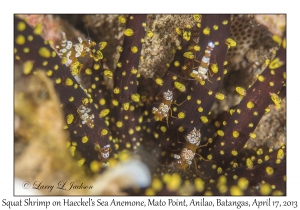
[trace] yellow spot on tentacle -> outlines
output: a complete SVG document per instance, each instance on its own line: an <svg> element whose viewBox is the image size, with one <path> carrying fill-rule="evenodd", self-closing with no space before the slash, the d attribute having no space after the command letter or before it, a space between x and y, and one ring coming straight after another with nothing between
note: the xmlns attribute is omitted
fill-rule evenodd
<svg viewBox="0 0 300 210"><path fill-rule="evenodd" d="M48 65L48 61L44 61L42 64L43 66L47 66Z"/></svg>
<svg viewBox="0 0 300 210"><path fill-rule="evenodd" d="M216 30L218 30L219 26L217 25L213 25L213 29Z"/></svg>
<svg viewBox="0 0 300 210"><path fill-rule="evenodd" d="M231 153L233 156L237 156L238 152L236 150L232 150Z"/></svg>
<svg viewBox="0 0 300 210"><path fill-rule="evenodd" d="M176 174L172 174L168 182L167 183L167 189L170 191L177 191L180 186L181 182L181 178L179 174L175 173Z"/></svg>
<svg viewBox="0 0 300 210"><path fill-rule="evenodd" d="M214 194L210 191L208 190L204 192L204 196L212 196Z"/></svg>
<svg viewBox="0 0 300 210"><path fill-rule="evenodd" d="M223 26L224 25L227 25L228 24L228 20L226 20L222 21Z"/></svg>
<svg viewBox="0 0 300 210"><path fill-rule="evenodd" d="M114 93L115 94L119 94L120 92L120 90L117 86L116 89L115 87L113 91Z"/></svg>
<svg viewBox="0 0 300 210"><path fill-rule="evenodd" d="M282 66L284 63L282 60L281 62L279 58L276 58L272 60L269 66L270 69L276 69Z"/></svg>
<svg viewBox="0 0 300 210"><path fill-rule="evenodd" d="M33 40L33 36L32 35L28 35L27 39L28 41L32 41Z"/></svg>
<svg viewBox="0 0 300 210"><path fill-rule="evenodd" d="M180 66L180 62L179 61L175 61L174 63L174 67L175 65L176 67Z"/></svg>
<svg viewBox="0 0 300 210"><path fill-rule="evenodd" d="M250 169L254 168L253 167L253 163L251 159L249 158L247 158L246 161L246 166Z"/></svg>
<svg viewBox="0 0 300 210"><path fill-rule="evenodd" d="M50 50L45 47L41 47L38 52L40 56L47 58L48 58L52 55L51 54Z"/></svg>
<svg viewBox="0 0 300 210"><path fill-rule="evenodd" d="M50 77L51 75L52 77L52 72L53 74L52 70L48 70L46 73L46 75Z"/></svg>
<svg viewBox="0 0 300 210"><path fill-rule="evenodd" d="M140 95L137 93L131 95L131 99L135 102L139 102L140 100Z"/></svg>
<svg viewBox="0 0 300 210"><path fill-rule="evenodd" d="M88 141L88 137L87 136L83 136L82 139L82 143L87 143Z"/></svg>
<svg viewBox="0 0 300 210"><path fill-rule="evenodd" d="M108 134L108 130L106 129L102 129L100 133L103 137L104 136Z"/></svg>
<svg viewBox="0 0 300 210"><path fill-rule="evenodd" d="M58 78L55 80L56 84L60 84L61 82L61 78Z"/></svg>
<svg viewBox="0 0 300 210"><path fill-rule="evenodd" d="M274 169L272 167L268 166L267 168L266 166L266 172L268 175L272 175L274 173Z"/></svg>
<svg viewBox="0 0 300 210"><path fill-rule="evenodd" d="M160 179L156 178L154 178L151 185L153 190L158 191L160 191L162 189L163 185L162 181Z"/></svg>
<svg viewBox="0 0 300 210"><path fill-rule="evenodd" d="M24 53L29 53L30 51L31 50L27 47L26 46L23 50Z"/></svg>
<svg viewBox="0 0 300 210"><path fill-rule="evenodd" d="M210 33L210 28L207 27L203 29L203 34L205 35L209 35Z"/></svg>
<svg viewBox="0 0 300 210"><path fill-rule="evenodd" d="M175 81L174 84L175 88L179 90L181 92L185 92L186 90L186 89L185 85L179 82Z"/></svg>
<svg viewBox="0 0 300 210"><path fill-rule="evenodd" d="M106 77L111 79L113 76L113 72L109 70L104 70L104 76L106 76Z"/></svg>
<svg viewBox="0 0 300 210"><path fill-rule="evenodd" d="M114 106L118 106L119 104L119 103L115 98L114 100L113 98L112 103Z"/></svg>
<svg viewBox="0 0 300 210"><path fill-rule="evenodd" d="M222 185L226 185L227 181L227 177L225 175L221 175L218 180L217 185L217 187L220 187Z"/></svg>
<svg viewBox="0 0 300 210"><path fill-rule="evenodd" d="M203 108L202 107L198 107L197 111L198 109L198 112L203 112Z"/></svg>
<svg viewBox="0 0 300 210"><path fill-rule="evenodd" d="M275 41L278 45L279 46L280 46L282 42L282 38L278 35L273 35L272 37L273 41Z"/></svg>
<svg viewBox="0 0 300 210"><path fill-rule="evenodd" d="M213 156L210 154L208 155L207 156L206 158L209 160L212 160Z"/></svg>
<svg viewBox="0 0 300 210"><path fill-rule="evenodd" d="M193 52L187 51L189 52L185 52L183 55L184 57L190 59L194 59L194 55Z"/></svg>
<svg viewBox="0 0 300 210"><path fill-rule="evenodd" d="M129 111L130 103L128 102L126 103L125 103L122 105L123 109L127 111L128 109Z"/></svg>
<svg viewBox="0 0 300 210"><path fill-rule="evenodd" d="M127 36L131 36L135 33L134 32L131 28L127 28L126 30L125 28L124 35Z"/></svg>
<svg viewBox="0 0 300 210"><path fill-rule="evenodd" d="M238 183L237 184L240 189L245 190L248 188L249 182L246 178L242 177L238 180Z"/></svg>
<svg viewBox="0 0 300 210"><path fill-rule="evenodd" d="M118 121L116 124L117 127L120 128L123 126L123 122L122 121Z"/></svg>
<svg viewBox="0 0 300 210"><path fill-rule="evenodd" d="M183 126L180 126L178 129L179 132L183 132L185 130Z"/></svg>
<svg viewBox="0 0 300 210"><path fill-rule="evenodd" d="M260 188L260 191L261 195L269 195L271 193L272 189L270 185L271 184L265 183L263 183Z"/></svg>
<svg viewBox="0 0 300 210"><path fill-rule="evenodd" d="M218 185L218 189L221 194L225 194L228 190L228 187L224 184L219 186Z"/></svg>
<svg viewBox="0 0 300 210"><path fill-rule="evenodd" d="M279 149L277 153L277 159L283 159L285 155L284 152L284 150L283 149Z"/></svg>
<svg viewBox="0 0 300 210"><path fill-rule="evenodd" d="M222 130L218 130L217 133L219 136L224 136L224 131Z"/></svg>
<svg viewBox="0 0 300 210"><path fill-rule="evenodd" d="M274 196L282 196L283 194L283 192L279 190L274 190L272 194Z"/></svg>
<svg viewBox="0 0 300 210"><path fill-rule="evenodd" d="M286 48L286 40L285 36L282 43L282 46L285 50Z"/></svg>
<svg viewBox="0 0 300 210"><path fill-rule="evenodd" d="M101 169L101 165L100 164L98 161L95 160L91 162L90 165L90 169L95 173L96 173Z"/></svg>
<svg viewBox="0 0 300 210"><path fill-rule="evenodd" d="M119 22L123 24L127 23L126 22L126 17L122 15L121 14L118 18Z"/></svg>
<svg viewBox="0 0 300 210"><path fill-rule="evenodd" d="M200 51L200 46L198 45L196 45L192 48L196 51Z"/></svg>
<svg viewBox="0 0 300 210"><path fill-rule="evenodd" d="M128 134L133 135L134 133L134 131L131 127L128 131Z"/></svg>
<svg viewBox="0 0 300 210"><path fill-rule="evenodd" d="M256 153L258 155L262 155L263 154L263 150L261 148L257 150Z"/></svg>
<svg viewBox="0 0 300 210"><path fill-rule="evenodd" d="M183 112L179 112L178 114L178 118L182 119L185 118L185 113Z"/></svg>
<svg viewBox="0 0 300 210"><path fill-rule="evenodd" d="M76 145L72 145L69 149L72 157L73 155L74 157L76 149Z"/></svg>
<svg viewBox="0 0 300 210"><path fill-rule="evenodd" d="M228 48L233 47L235 47L237 45L236 41L231 38L228 38L225 42L228 46Z"/></svg>
<svg viewBox="0 0 300 210"><path fill-rule="evenodd" d="M73 84L73 80L69 78L67 78L65 82L66 85L68 86L72 86Z"/></svg>
<svg viewBox="0 0 300 210"><path fill-rule="evenodd" d="M161 125L160 130L165 133L167 130L168 129L164 126L162 126Z"/></svg>
<svg viewBox="0 0 300 210"><path fill-rule="evenodd" d="M201 19L202 16L198 14L194 14L193 17L194 21L198 23L202 20Z"/></svg>
<svg viewBox="0 0 300 210"><path fill-rule="evenodd" d="M92 75L92 70L90 68L86 68L88 69L85 69L85 74L90 75Z"/></svg>
<svg viewBox="0 0 300 210"><path fill-rule="evenodd" d="M138 72L139 71L135 68L132 68L131 71L132 74L137 74Z"/></svg>
<svg viewBox="0 0 300 210"><path fill-rule="evenodd" d="M214 63L212 64L211 65L211 69L213 73L218 73L218 65Z"/></svg>
<svg viewBox="0 0 300 210"><path fill-rule="evenodd" d="M74 119L74 115L73 114L69 114L68 116L67 114L67 124L71 124L72 123Z"/></svg>
<svg viewBox="0 0 300 210"><path fill-rule="evenodd" d="M215 96L215 98L217 98L219 100L224 100L225 99L225 95L221 93L217 93Z"/></svg>
<svg viewBox="0 0 300 210"><path fill-rule="evenodd" d="M71 64L71 74L74 76L78 75L79 71L80 70L76 67L78 66L72 66Z"/></svg>
<svg viewBox="0 0 300 210"><path fill-rule="evenodd" d="M267 155L264 157L265 161L267 161L271 158L269 157L271 156Z"/></svg>
<svg viewBox="0 0 300 210"><path fill-rule="evenodd" d="M145 192L145 195L148 196L154 196L155 195L155 191L151 188L147 188Z"/></svg>
<svg viewBox="0 0 300 210"><path fill-rule="evenodd" d="M152 31L148 30L146 34L148 38L149 38L153 37L154 33Z"/></svg>
<svg viewBox="0 0 300 210"><path fill-rule="evenodd" d="M252 109L254 107L254 103L250 101L247 103L247 108Z"/></svg>
<svg viewBox="0 0 300 210"><path fill-rule="evenodd" d="M20 31L24 31L26 28L26 24L22 21L20 21L17 25L17 30Z"/></svg>
<svg viewBox="0 0 300 210"><path fill-rule="evenodd" d="M18 45L22 45L25 44L25 37L22 35L18 35L15 40L15 41Z"/></svg>
<svg viewBox="0 0 300 210"><path fill-rule="evenodd" d="M207 123L208 122L208 118L205 116L201 116L200 119L203 123Z"/></svg>
<svg viewBox="0 0 300 210"><path fill-rule="evenodd" d="M138 51L138 47L134 46L132 47L131 48L131 52L133 53L137 53Z"/></svg>
<svg viewBox="0 0 300 210"><path fill-rule="evenodd" d="M86 105L89 103L89 99L88 98L84 98L83 100L82 98L82 102L85 106Z"/></svg>
<svg viewBox="0 0 300 210"><path fill-rule="evenodd" d="M42 33L42 25L41 24L37 24L34 29L34 34L39 35L43 34Z"/></svg>
<svg viewBox="0 0 300 210"><path fill-rule="evenodd" d="M182 35L182 29L178 28L175 29L175 30L178 35Z"/></svg>
<svg viewBox="0 0 300 210"><path fill-rule="evenodd" d="M160 78L156 78L155 80L156 84L160 85L161 87L163 84L163 80Z"/></svg>
<svg viewBox="0 0 300 210"><path fill-rule="evenodd" d="M106 116L110 113L110 110L109 109L105 109L101 111L99 115L100 118L102 118Z"/></svg>
<svg viewBox="0 0 300 210"><path fill-rule="evenodd" d="M275 93L270 93L271 98L276 107L276 108L280 108L281 100L281 98Z"/></svg>
<svg viewBox="0 0 300 210"><path fill-rule="evenodd" d="M239 132L237 131L233 131L232 135L234 138L238 138L239 136Z"/></svg>
<svg viewBox="0 0 300 210"><path fill-rule="evenodd" d="M24 61L23 68L23 73L27 75L28 73L29 75L33 67L34 62L30 61L26 61L25 63Z"/></svg>
<svg viewBox="0 0 300 210"><path fill-rule="evenodd" d="M94 150L96 151L100 151L100 145L98 143L94 145Z"/></svg>
<svg viewBox="0 0 300 210"><path fill-rule="evenodd" d="M94 64L94 70L99 70L101 66L98 64Z"/></svg>
<svg viewBox="0 0 300 210"><path fill-rule="evenodd" d="M81 158L81 159L77 161L77 165L80 167L84 164L85 160L85 158Z"/></svg>
<svg viewBox="0 0 300 210"><path fill-rule="evenodd" d="M250 132L249 137L254 139L255 137L256 139L256 134L255 133L251 133Z"/></svg>
<svg viewBox="0 0 300 210"><path fill-rule="evenodd" d="M258 77L258 81L263 82L264 82L265 79L264 76L260 75Z"/></svg>
<svg viewBox="0 0 300 210"><path fill-rule="evenodd" d="M183 34L183 39L186 39L184 40L189 41L191 36L191 32L189 31L184 31Z"/></svg>
<svg viewBox="0 0 300 210"><path fill-rule="evenodd" d="M234 185L234 187L233 185L230 189L230 194L233 196L239 196L243 195L243 191L237 186Z"/></svg>

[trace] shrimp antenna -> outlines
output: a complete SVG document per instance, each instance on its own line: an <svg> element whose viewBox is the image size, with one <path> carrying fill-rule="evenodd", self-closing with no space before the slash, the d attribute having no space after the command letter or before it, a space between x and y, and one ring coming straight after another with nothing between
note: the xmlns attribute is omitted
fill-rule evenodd
<svg viewBox="0 0 300 210"><path fill-rule="evenodd" d="M88 44L91 44L91 39L89 35L88 27L85 27L87 31L88 37Z"/></svg>

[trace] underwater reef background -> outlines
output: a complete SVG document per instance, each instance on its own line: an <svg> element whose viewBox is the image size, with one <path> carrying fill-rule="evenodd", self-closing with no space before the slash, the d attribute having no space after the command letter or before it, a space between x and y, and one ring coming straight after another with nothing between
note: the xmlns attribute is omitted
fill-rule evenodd
<svg viewBox="0 0 300 210"><path fill-rule="evenodd" d="M15 177L22 180L42 180L46 183L56 183L60 180L75 180L93 188L84 188L76 191L42 190L44 195L146 195L286 195L286 19L286 15L143 15L14 15L14 143Z"/></svg>

